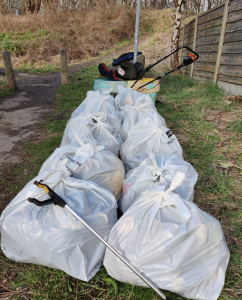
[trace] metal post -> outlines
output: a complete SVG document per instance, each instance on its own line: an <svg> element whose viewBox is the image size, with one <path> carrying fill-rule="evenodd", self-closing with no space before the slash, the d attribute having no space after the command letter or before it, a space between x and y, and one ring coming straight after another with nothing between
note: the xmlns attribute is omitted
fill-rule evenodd
<svg viewBox="0 0 242 300"><path fill-rule="evenodd" d="M136 63L137 61L138 44L139 34L139 28L140 14L141 0L137 0L136 18L136 20L135 34L134 51L134 61L132 62Z"/></svg>
<svg viewBox="0 0 242 300"><path fill-rule="evenodd" d="M71 207L69 207L66 203L65 207L68 211L84 224L91 232L107 246L117 257L121 260L135 273L149 286L160 296L165 300L169 300L156 286L152 283L136 268L127 260L122 256L108 243L96 232L74 211L73 211Z"/></svg>

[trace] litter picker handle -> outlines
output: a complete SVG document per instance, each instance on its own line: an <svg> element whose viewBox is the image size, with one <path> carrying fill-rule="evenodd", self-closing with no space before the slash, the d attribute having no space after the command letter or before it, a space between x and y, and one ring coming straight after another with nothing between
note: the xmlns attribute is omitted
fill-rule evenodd
<svg viewBox="0 0 242 300"><path fill-rule="evenodd" d="M178 51L182 49L186 49L190 51L194 56L194 57L193 61L197 60L199 58L199 54L190 48L191 47L186 46L181 46L179 47L175 50L166 56L162 58L152 65L148 66L145 70L146 71L148 71L153 67L159 63L164 60Z"/></svg>
<svg viewBox="0 0 242 300"><path fill-rule="evenodd" d="M159 63L172 55L178 51L185 48L191 52L189 55L189 56L183 58L183 63L181 64L176 68L168 72L163 75L159 76L152 81L150 81L145 84L137 89L138 90L151 83L156 80L160 79L173 72L178 70L183 67L193 63L195 61L199 58L199 55L193 50L187 46L181 46L169 54L159 60L153 64L144 69L143 71L138 77L134 83L131 87L132 89L136 83L143 77L146 72L147 72L153 67Z"/></svg>
<svg viewBox="0 0 242 300"><path fill-rule="evenodd" d="M46 185L41 183L41 182L36 181L33 183L39 187L44 188L46 192L52 196L52 198L48 200L42 201L40 201L34 198L28 198L28 201L38 206L43 206L52 204L61 206L63 208L65 207L70 213L84 224L97 238L101 241L119 258L135 273L163 299L166 300L170 300L151 282L135 267L125 258L122 256L107 242L94 230L74 211L73 211L71 207L68 206L66 202L51 189Z"/></svg>

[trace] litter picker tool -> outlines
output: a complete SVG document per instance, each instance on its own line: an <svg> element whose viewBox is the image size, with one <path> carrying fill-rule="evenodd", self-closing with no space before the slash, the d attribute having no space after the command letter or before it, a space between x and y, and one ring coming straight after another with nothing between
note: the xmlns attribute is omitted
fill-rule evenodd
<svg viewBox="0 0 242 300"><path fill-rule="evenodd" d="M96 232L74 211L73 211L71 207L69 207L65 201L58 195L47 185L43 184L42 181L38 182L39 181L35 181L34 183L37 187L42 188L46 191L45 192L49 194L51 198L47 200L43 201L40 201L34 198L28 198L28 201L38 206L44 206L52 204L57 205L58 205L63 208L65 208L75 217L80 221L99 239L120 259L149 286L163 299L166 300L170 300L152 283L136 268L125 258L120 255L117 251Z"/></svg>
<svg viewBox="0 0 242 300"><path fill-rule="evenodd" d="M166 56L162 58L153 64L148 66L148 67L143 70L140 70L139 73L140 73L134 84L130 87L133 88L136 83L141 79L143 78L144 74L150 70L153 67L162 61L166 59L178 51L185 48L191 52L189 55L183 58L183 62L176 68L165 73L164 74L157 77L151 81L148 82L142 86L137 89L138 90L145 87L147 85L168 75L180 69L185 66L187 66L195 62L199 57L198 53L197 53L191 49L187 46L182 46L178 48L177 49Z"/></svg>

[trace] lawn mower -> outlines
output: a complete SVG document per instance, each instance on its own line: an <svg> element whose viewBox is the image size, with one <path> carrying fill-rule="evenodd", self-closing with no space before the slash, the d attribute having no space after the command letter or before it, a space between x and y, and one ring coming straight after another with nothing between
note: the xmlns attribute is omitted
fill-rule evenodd
<svg viewBox="0 0 242 300"><path fill-rule="evenodd" d="M115 81L126 80L135 80L134 84L130 87L133 88L136 84L136 83L144 77L145 73L155 66L175 53L182 49L186 49L191 52L188 56L184 57L182 63L178 67L158 76L152 80L152 79L148 81L143 85L137 88L137 90L142 90L145 86L170 74L178 70L195 62L199 58L198 54L187 46L181 46L174 51L159 60L153 64L150 65L146 68L144 68L143 64L139 62L133 63L131 61L123 60L127 57L122 55L117 59L121 63L119 68L117 65L117 69L113 70L109 70L107 66L103 63L99 65L99 71L102 76L106 77L111 80ZM122 61L122 56L124 57Z"/></svg>

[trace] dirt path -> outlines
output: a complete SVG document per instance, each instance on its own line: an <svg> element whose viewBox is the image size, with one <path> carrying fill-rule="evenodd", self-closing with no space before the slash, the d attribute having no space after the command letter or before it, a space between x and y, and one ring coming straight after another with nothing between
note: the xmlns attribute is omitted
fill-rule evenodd
<svg viewBox="0 0 242 300"><path fill-rule="evenodd" d="M19 150L24 148L24 142L36 139L34 138L38 135L39 125L45 121L47 114L49 114L51 110L51 105L56 96L55 91L61 87L60 74L59 72L43 76L33 75L23 73L15 71L16 79L17 77L18 90L17 92L5 98L0 98L0 176L4 174L4 170L11 164L19 162L20 157ZM99 63L133 49L131 44L130 46L123 48L118 51L108 55L100 57L84 63L71 67L68 73L73 74L88 67ZM0 73L4 73L4 69L0 69Z"/></svg>

